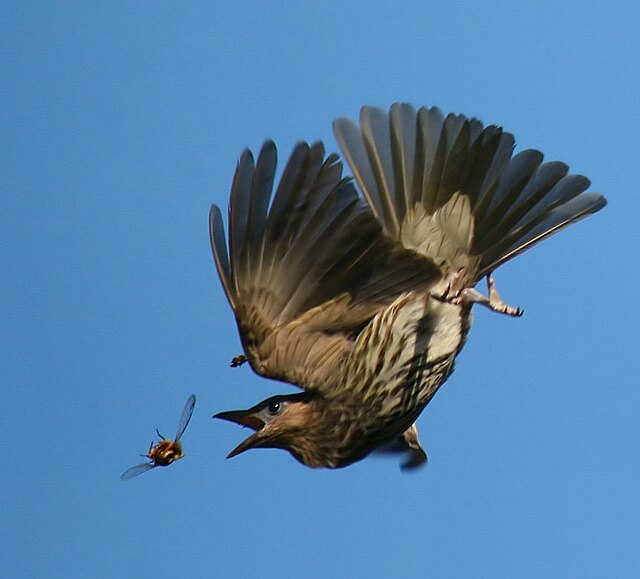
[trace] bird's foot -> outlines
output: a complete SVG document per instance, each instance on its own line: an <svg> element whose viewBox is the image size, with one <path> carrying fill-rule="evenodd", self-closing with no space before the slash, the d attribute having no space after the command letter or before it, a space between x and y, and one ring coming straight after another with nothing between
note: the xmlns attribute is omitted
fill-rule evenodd
<svg viewBox="0 0 640 579"><path fill-rule="evenodd" d="M244 355L238 355L233 358L230 363L230 367L238 367L247 362L248 360L246 356Z"/></svg>
<svg viewBox="0 0 640 579"><path fill-rule="evenodd" d="M461 275L462 270L458 270L449 276L446 287L440 294L431 294L432 297L438 301L456 304L460 304L462 301L460 290L454 290L454 286L459 279Z"/></svg>
<svg viewBox="0 0 640 579"><path fill-rule="evenodd" d="M460 299L467 303L477 303L485 306L498 313L514 317L519 317L523 315L524 311L517 307L513 307L505 303L501 298L495 286L495 282L492 276L488 274L487 278L488 298L474 288L466 288L460 292Z"/></svg>
<svg viewBox="0 0 640 579"><path fill-rule="evenodd" d="M407 458L401 465L401 470L412 470L427 464L428 457L421 444L418 435L417 425L415 423L401 435L398 440L402 443L409 452Z"/></svg>
<svg viewBox="0 0 640 579"><path fill-rule="evenodd" d="M397 454L401 453L405 456L405 460L401 463L400 468L405 471L410 471L427 464L427 455L420 443L416 424L414 423L411 427L391 441L376 449L376 452Z"/></svg>

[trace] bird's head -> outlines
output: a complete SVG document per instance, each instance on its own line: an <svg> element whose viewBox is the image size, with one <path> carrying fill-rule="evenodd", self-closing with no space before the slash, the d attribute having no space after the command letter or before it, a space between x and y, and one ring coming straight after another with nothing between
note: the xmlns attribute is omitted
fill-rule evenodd
<svg viewBox="0 0 640 579"><path fill-rule="evenodd" d="M220 412L212 417L233 422L251 428L254 432L229 453L227 459L253 448L279 448L287 450L299 461L309 467L332 467L343 466L340 446L331 427L327 428L327 418L326 405L323 400L306 393L273 396L246 410Z"/></svg>

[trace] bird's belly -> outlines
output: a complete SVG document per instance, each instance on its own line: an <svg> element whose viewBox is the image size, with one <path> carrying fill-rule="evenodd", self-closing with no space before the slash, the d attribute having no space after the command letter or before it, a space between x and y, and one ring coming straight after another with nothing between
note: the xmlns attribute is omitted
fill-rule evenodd
<svg viewBox="0 0 640 579"><path fill-rule="evenodd" d="M424 294L412 294L401 297L384 312L376 324L376 335L369 336L367 356L368 378L360 387L358 409L366 425L366 431L382 442L398 435L411 425L452 371L455 358L463 346L470 323L470 307L440 301Z"/></svg>

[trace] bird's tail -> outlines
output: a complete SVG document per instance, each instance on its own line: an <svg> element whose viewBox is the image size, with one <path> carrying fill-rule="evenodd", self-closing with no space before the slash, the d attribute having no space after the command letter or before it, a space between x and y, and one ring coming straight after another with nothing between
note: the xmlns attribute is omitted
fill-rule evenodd
<svg viewBox="0 0 640 579"><path fill-rule="evenodd" d="M524 150L513 157L514 137L497 126L484 127L477 119L451 114L446 117L435 107L416 110L409 104L394 104L388 112L373 107L362 107L359 124L343 117L334 122L334 130L341 149L372 210L388 235L433 260L444 270L465 271L462 284L473 284L503 263L559 230L601 209L607 204L604 196L584 192L591 183L585 176L568 174L568 166L560 162L543 162L543 154L536 150Z"/></svg>

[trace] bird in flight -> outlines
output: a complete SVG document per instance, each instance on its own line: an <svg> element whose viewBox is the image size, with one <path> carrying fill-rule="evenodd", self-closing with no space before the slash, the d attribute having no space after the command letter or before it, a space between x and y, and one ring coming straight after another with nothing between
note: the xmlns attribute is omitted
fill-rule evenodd
<svg viewBox="0 0 640 579"><path fill-rule="evenodd" d="M127 480L141 474L158 466L167 466L185 456L182 448L181 439L188 425L194 410L196 400L195 395L191 395L186 402L179 421L176 437L173 441L167 439L160 434L158 430L155 430L161 441L154 445L153 440L146 455L141 455L149 458L149 461L132 467L126 470L121 476L121 480Z"/></svg>
<svg viewBox="0 0 640 579"><path fill-rule="evenodd" d="M248 149L239 159L230 193L227 238L220 209L214 205L210 213L210 235L217 272L236 319L244 351L231 365L247 362L258 375L299 386L300 393L274 396L246 410L220 412L214 416L245 426L255 431L229 454L229 458L252 448L282 448L308 467L338 468L352 464L376 450L388 449L406 453L406 469L424 464L427 456L419 441L415 421L451 373L470 329L472 304L478 303L504 315L520 316L523 312L500 299L492 274L496 268L552 234L606 206L604 196L585 192L591 183L585 176L569 173L566 163L544 162L542 152L526 149L514 155L514 137L497 126L485 126L477 119L399 103L386 110L363 106L359 123L342 117L334 122L335 137L365 199L359 196L351 179L342 176L342 164L336 154L326 156L322 143L296 145L274 190L277 156L274 142L265 142L256 161ZM474 286L485 278L487 295Z"/></svg>

